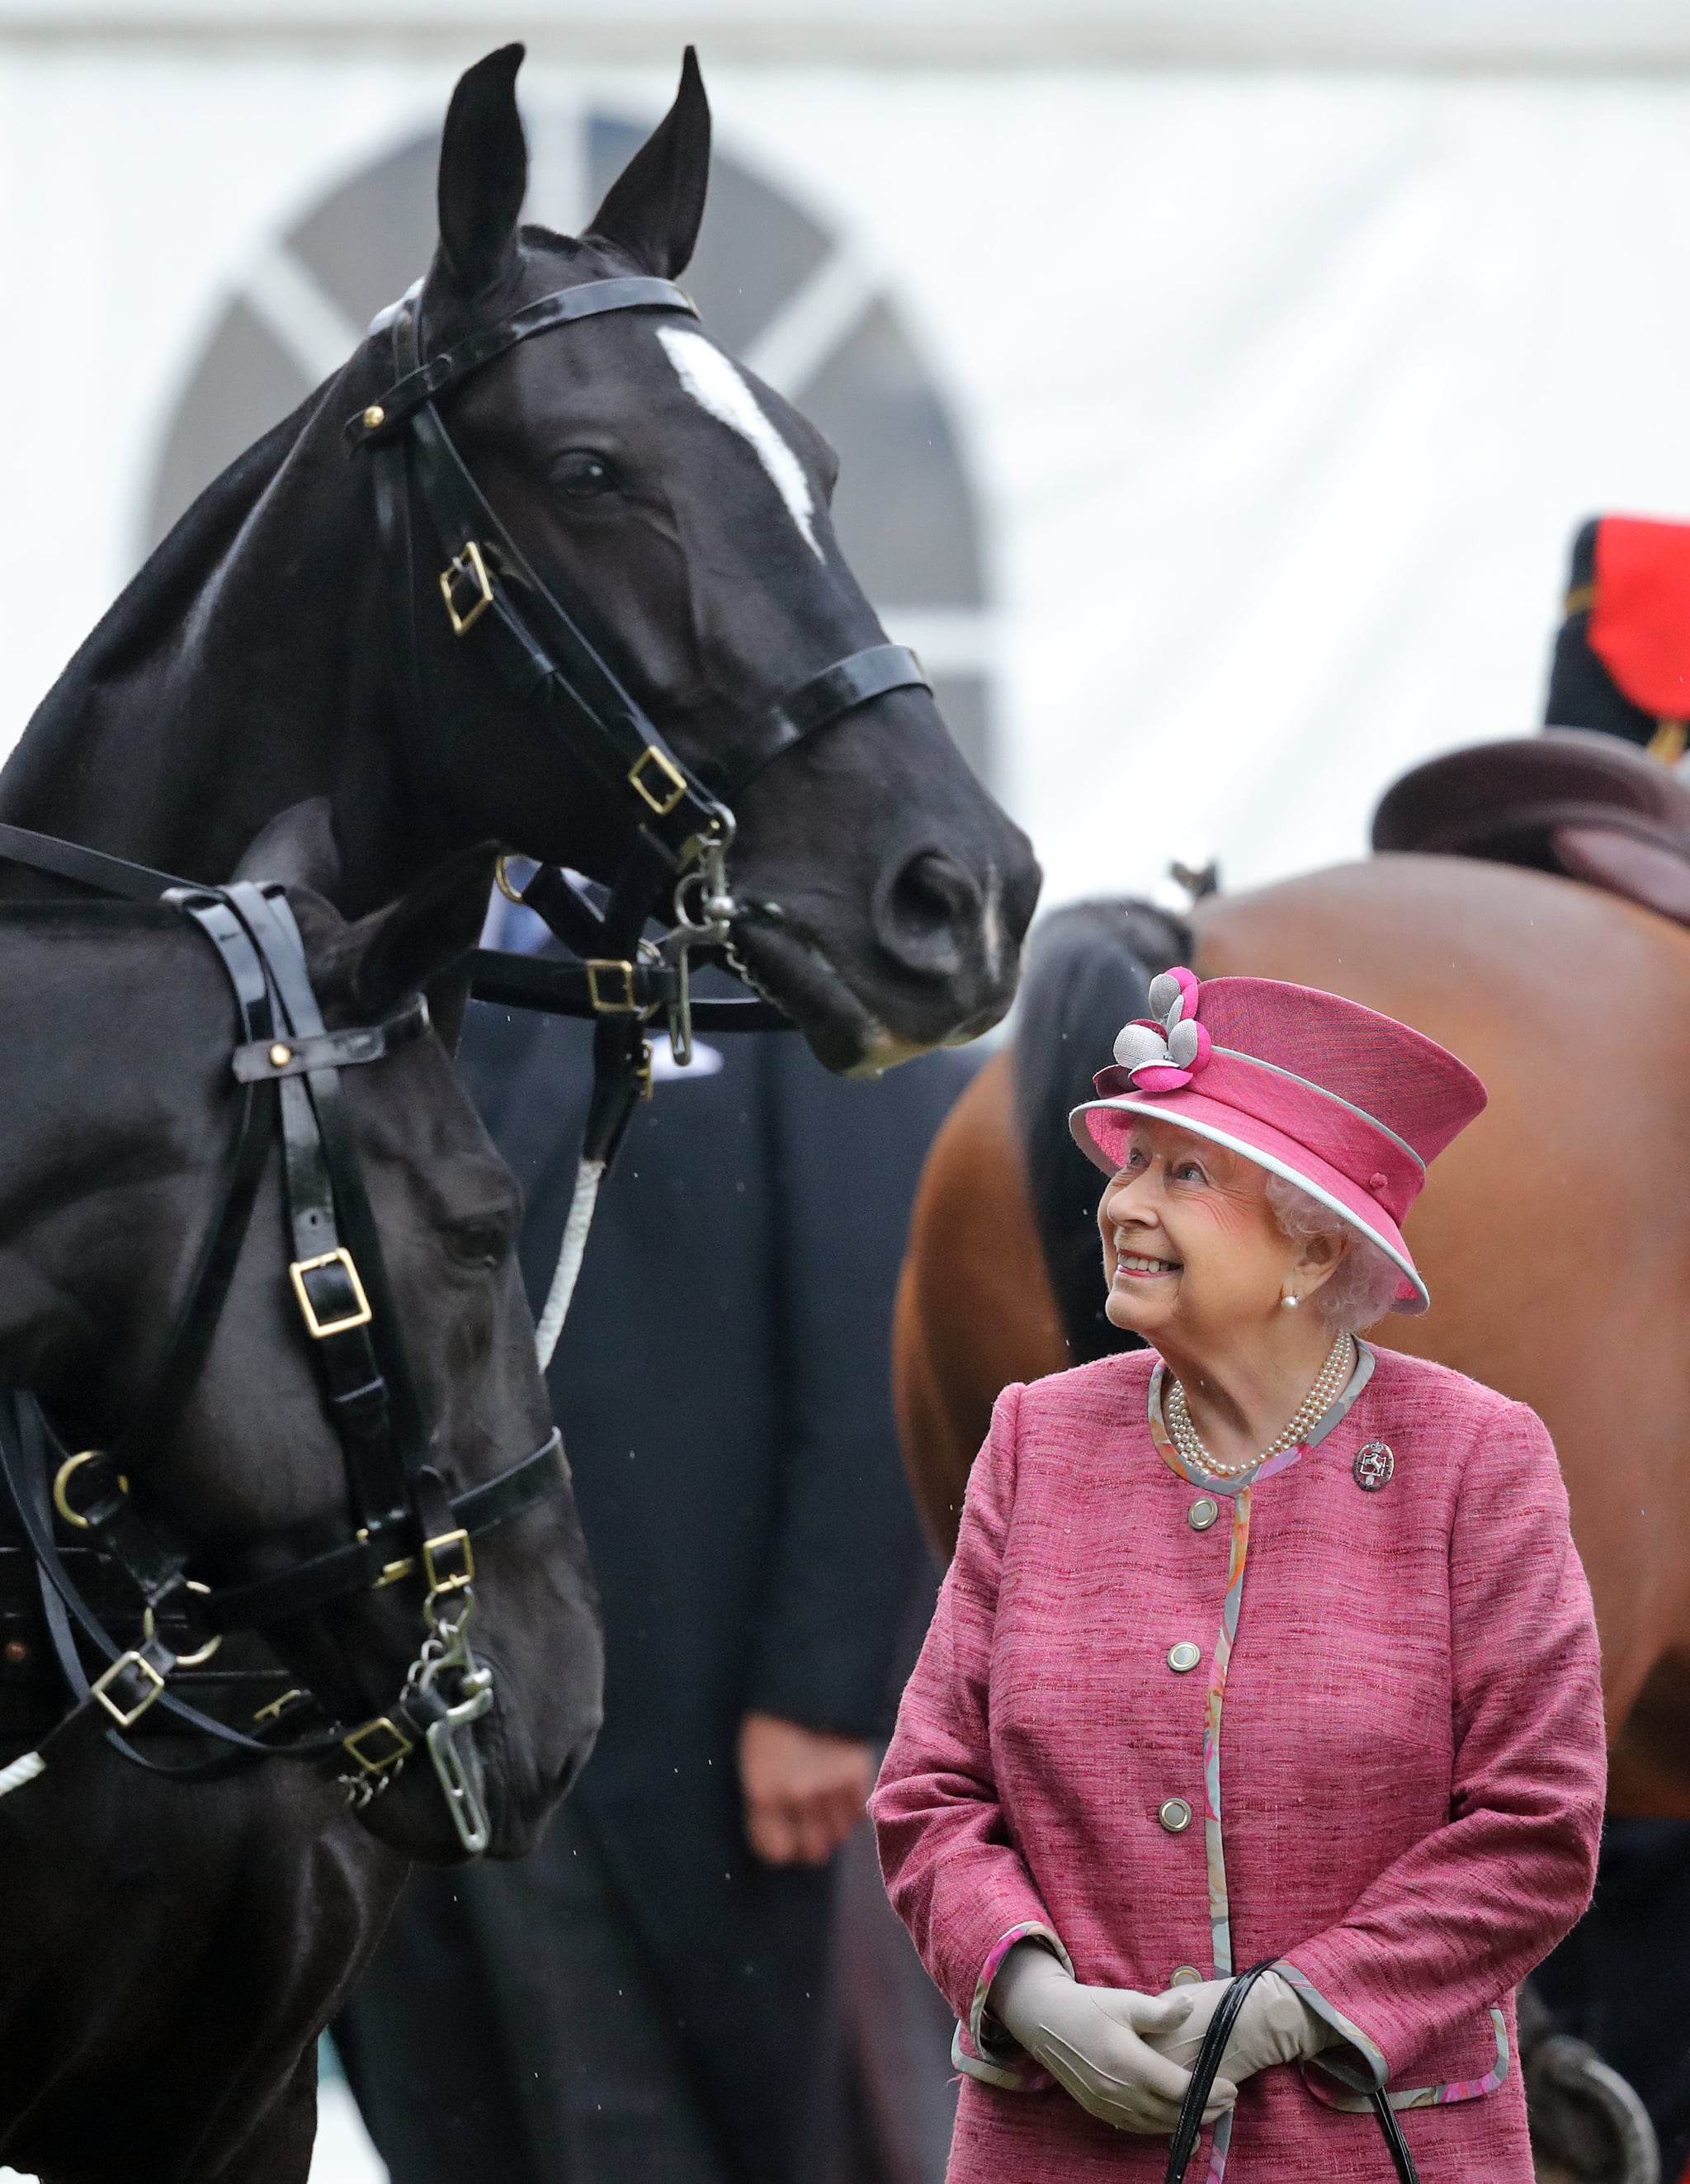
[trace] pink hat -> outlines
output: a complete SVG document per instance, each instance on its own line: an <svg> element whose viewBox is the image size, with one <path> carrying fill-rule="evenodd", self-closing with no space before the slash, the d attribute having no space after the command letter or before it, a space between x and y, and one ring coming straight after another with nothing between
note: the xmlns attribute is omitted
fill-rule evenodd
<svg viewBox="0 0 1690 2184"><path fill-rule="evenodd" d="M1094 1078L1098 1098L1074 1110L1070 1125L1077 1143L1105 1173L1118 1171L1133 1114L1160 1118L1228 1147L1305 1190L1388 1256L1404 1274L1393 1309L1417 1314L1431 1301L1399 1229L1423 1184L1426 1166L1486 1106L1480 1079L1442 1046L1391 1018L1324 991L1273 980L1226 977L1203 983L1182 967L1159 976L1148 989L1151 1016L1126 1026L1115 1041L1116 1064Z"/></svg>

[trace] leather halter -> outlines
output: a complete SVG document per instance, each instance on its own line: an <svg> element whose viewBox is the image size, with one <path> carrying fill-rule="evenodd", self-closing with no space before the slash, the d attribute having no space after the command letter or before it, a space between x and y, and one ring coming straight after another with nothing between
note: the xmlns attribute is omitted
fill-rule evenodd
<svg viewBox="0 0 1690 2184"><path fill-rule="evenodd" d="M775 759L853 708L903 687L931 687L917 658L906 648L886 644L861 649L824 667L784 696L704 763L709 785L680 759L586 632L593 611L584 600L566 599L561 579L542 584L486 500L445 427L436 403L491 360L533 336L605 314L638 309L698 315L690 298L672 281L640 276L591 281L553 292L424 362L420 355L420 282L387 313L396 379L385 393L348 421L343 434L348 450L375 450L380 529L388 552L399 551L413 610L417 594L409 513L413 483L444 562L437 579L449 625L460 639L475 632L498 671L519 696L540 699L564 744L614 788L637 826L663 845L678 869L700 833L731 833L731 799Z"/></svg>
<svg viewBox="0 0 1690 2184"><path fill-rule="evenodd" d="M685 955L699 945L725 946L733 911L724 861L736 828L731 802L769 765L853 709L899 688L931 686L914 652L887 643L863 649L824 667L731 734L696 771L684 761L609 664L592 632L595 611L559 577L542 583L483 495L440 416L437 399L523 340L604 314L632 310L698 315L685 292L666 279L628 276L590 281L555 292L424 360L420 322L421 281L374 322L390 332L394 381L344 427L347 452L370 451L382 549L397 565L404 602L403 669L418 722L429 725L418 612L434 590L420 571L414 504L433 541L442 610L456 638L479 649L514 694L533 706L564 753L609 790L633 826L632 843L601 913L553 867L543 866L522 896L583 963L529 969L482 950L474 962L475 990L492 998L596 1018L595 1099L586 1155L609 1162L644 1083L644 1022L659 1009L670 1010L679 1056L688 1051L691 1018ZM641 933L691 883L700 882L702 917L691 920L678 906L671 960L665 968L642 960ZM765 1003L716 1003L714 1029L760 1028L784 1020Z"/></svg>
<svg viewBox="0 0 1690 2184"><path fill-rule="evenodd" d="M465 1848L484 1849L489 1830L470 1762L453 1741L492 1702L491 1676L468 1650L475 1537L567 1484L559 1434L494 1479L454 1495L428 1460L427 1437L341 1085L343 1068L369 1065L428 1033L428 1007L420 994L380 1023L330 1031L323 1024L297 928L281 888L244 883L208 889L10 826L0 826L0 855L113 893L173 904L207 936L231 983L241 1033L230 1060L240 1105L219 1206L146 1400L111 1449L66 1457L32 1399L14 1390L0 1406L0 1468L34 1557L50 1631L76 1703L31 1756L36 1771L103 1735L133 1763L173 1776L202 1776L269 1758L337 1758L359 1803L384 1786L414 1748L426 1744ZM292 1256L290 1278L344 1457L349 1515L337 1539L315 1524L309 1542L271 1538L223 1563L212 1585L190 1577L188 1557L129 1499L124 1466L168 1436L206 1361L247 1230L273 1133L279 1133ZM264 1629L414 1574L425 1580L426 1640L397 1699L386 1713L349 1730L342 1724L295 1737L247 1735L205 1714L167 1688L185 1658L158 1635L161 1615L184 1616L196 1659L225 1631ZM64 1565L47 1502L48 1472L59 1514L119 1564L136 1588L147 1618L141 1645L120 1650ZM144 1758L118 1736L153 1709L221 1744L221 1757L169 1767ZM90 1683L69 1625L73 1620L110 1665Z"/></svg>

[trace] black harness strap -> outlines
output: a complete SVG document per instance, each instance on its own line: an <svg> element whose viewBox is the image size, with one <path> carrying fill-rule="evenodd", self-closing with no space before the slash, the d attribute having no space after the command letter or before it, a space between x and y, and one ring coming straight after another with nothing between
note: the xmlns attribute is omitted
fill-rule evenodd
<svg viewBox="0 0 1690 2184"><path fill-rule="evenodd" d="M201 1618L208 1630L264 1629L394 1579L386 1547L373 1538L355 1538L317 1552L292 1553L284 1568L242 1580L240 1557L229 1558L224 1566L227 1581L218 1583L200 1607ZM570 1472L556 1429L539 1449L494 1479L449 1496L450 1529L461 1529L475 1538L507 1522L568 1485ZM265 1559L290 1546L286 1535L265 1546Z"/></svg>
<svg viewBox="0 0 1690 2184"><path fill-rule="evenodd" d="M294 1034L286 1042L260 1040L237 1048L231 1060L234 1074L241 1084L259 1083L322 1069L360 1066L379 1060L429 1033L431 1026L426 999L420 994L408 1006L377 1024L326 1031L305 1039Z"/></svg>
<svg viewBox="0 0 1690 2184"><path fill-rule="evenodd" d="M703 769L709 779L720 785L724 794L738 792L775 760L848 710L903 688L930 686L920 662L909 648L887 644L861 650L820 671L772 707L760 721L712 750Z"/></svg>
<svg viewBox="0 0 1690 2184"><path fill-rule="evenodd" d="M643 276L620 276L555 292L524 308L497 326L475 332L454 348L438 354L425 365L415 368L414 354L403 376L375 404L348 422L344 432L349 450L377 437L388 437L417 408L432 401L466 376L531 335L604 313L630 309L677 309L696 317L696 309L682 290L668 280Z"/></svg>
<svg viewBox="0 0 1690 2184"><path fill-rule="evenodd" d="M518 696L539 701L542 716L574 758L584 760L608 789L633 804L637 823L664 844L670 872L693 837L723 827L728 815L687 771L568 609L539 581L481 492L427 393L399 410L409 430L377 472L381 533L401 544L414 647L416 602L426 593L415 569L409 493L414 482L442 561L438 583L449 626L460 639L474 633L502 678ZM644 280L586 284L542 300L553 309L534 309L427 365L419 365L418 299L407 297L394 311L391 336L399 387L418 387L432 376L448 386L529 335L598 312L634 308L692 311L681 292L668 282ZM369 409L347 428L349 444L355 446ZM421 701L420 657L414 653L413 689ZM392 413L391 396L373 407Z"/></svg>
<svg viewBox="0 0 1690 2184"><path fill-rule="evenodd" d="M130 1451L142 1451L162 1442L199 1375L209 1351L248 1228L267 1157L275 1095L250 1082L242 1085L218 1214L183 1299L147 1397L114 1451L113 1473L120 1472ZM231 984L243 1042L270 1042L275 1029L264 970L243 924L226 902L186 890L175 882L161 894L197 922L214 947Z"/></svg>
<svg viewBox="0 0 1690 2184"><path fill-rule="evenodd" d="M646 1018L675 1006L681 989L681 976L670 964L633 962L625 967L621 962L575 961L481 949L470 958L475 996L498 1006L591 1019L610 1012ZM695 1028L705 1034L791 1029L791 1020L774 1005L759 999L691 998L688 1004Z"/></svg>
<svg viewBox="0 0 1690 2184"><path fill-rule="evenodd" d="M291 1276L346 1453L349 1486L359 1524L375 1535L407 1525L412 1513L411 1482L424 1467L425 1443L376 1228L363 1184L336 1067L327 1066L284 1077L280 1083L285 1187L294 1247ZM250 928L260 935L292 1038L304 1041L324 1039L322 1018L305 969L303 944L284 896L238 883L229 893ZM378 1316L387 1371L378 1358L375 1334Z"/></svg>
<svg viewBox="0 0 1690 2184"><path fill-rule="evenodd" d="M421 998L381 1024L331 1033L323 1023L297 928L281 889L238 883L211 890L8 826L0 830L0 855L103 890L171 902L205 933L231 981L241 1034L231 1062L240 1112L218 1208L147 1400L113 1449L65 1457L32 1399L14 1390L0 1397L0 1470L34 1561L46 1621L74 1705L31 1755L0 1770L0 1795L104 1736L126 1759L154 1773L196 1780L276 1756L312 1760L336 1754L361 1769L360 1796L425 1741L466 1848L486 1847L474 1759L452 1742L492 1703L492 1677L467 1649L472 1538L565 1486L569 1476L555 1429L539 1449L494 1479L454 1496L427 1460L426 1436L338 1072L376 1060L427 1031ZM187 1575L187 1560L131 1500L122 1467L130 1449L142 1456L165 1437L205 1362L246 1234L266 1159L270 1115L280 1117L284 1192L294 1254L290 1273L346 1462L353 1537L275 1564L287 1546L271 1540L253 1551L263 1570L217 1591ZM168 1605L182 1614L198 1661L206 1634L282 1622L352 1593L414 1574L424 1580L429 1638L389 1712L348 1733L342 1724L296 1736L291 1720L258 1737L208 1715L166 1687L183 1660L159 1633L156 1612ZM120 1650L64 1566L46 1487L50 1472L59 1513L134 1584L144 1613L141 1642ZM121 1735L156 1709L171 1722L214 1739L219 1753L181 1766L164 1765L136 1751ZM108 1665L91 1680L77 1648L78 1630Z"/></svg>
<svg viewBox="0 0 1690 2184"><path fill-rule="evenodd" d="M156 901L172 889L192 890L192 883L133 862L6 823L0 823L0 858L71 880L101 893L141 901Z"/></svg>

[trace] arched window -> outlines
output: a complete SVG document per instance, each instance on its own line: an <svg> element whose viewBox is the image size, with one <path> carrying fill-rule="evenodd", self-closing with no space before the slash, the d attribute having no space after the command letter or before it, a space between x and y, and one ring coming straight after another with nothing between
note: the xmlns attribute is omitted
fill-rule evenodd
<svg viewBox="0 0 1690 2184"><path fill-rule="evenodd" d="M843 549L894 638L914 644L932 675L939 703L961 746L982 775L991 775L989 630L978 509L948 407L886 290L813 213L732 157L716 153L700 246L685 281L713 335L811 417L842 457L834 515ZM220 470L344 361L374 314L425 270L434 248L437 135L427 135L382 155L322 198L281 240L253 259L193 368L167 429L148 504L148 549ZM646 132L632 120L605 112L548 113L543 107L526 117L533 159L528 215L570 232L581 224Z"/></svg>

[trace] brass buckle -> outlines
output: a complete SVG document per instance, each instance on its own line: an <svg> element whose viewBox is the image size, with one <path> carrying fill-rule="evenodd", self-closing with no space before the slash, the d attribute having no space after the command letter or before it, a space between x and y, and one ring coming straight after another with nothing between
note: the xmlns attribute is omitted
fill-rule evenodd
<svg viewBox="0 0 1690 2184"><path fill-rule="evenodd" d="M291 1262L290 1276L311 1338L320 1340L370 1323L373 1314L354 1262L343 1245L312 1258ZM303 1277L312 1272L337 1262L345 1270L356 1300L356 1309L339 1319L326 1322L320 1320L306 1288Z"/></svg>
<svg viewBox="0 0 1690 2184"><path fill-rule="evenodd" d="M81 1466L93 1459L103 1451L90 1449L71 1456L59 1467L53 1481L52 1496L55 1508L64 1520L75 1529L92 1529L91 1521L69 1505L67 1490L69 1479ZM120 1474L119 1485L125 1493L128 1493L128 1479Z"/></svg>
<svg viewBox="0 0 1690 2184"><path fill-rule="evenodd" d="M461 1528L425 1540L422 1548L423 1569L430 1592L436 1594L447 1593L467 1587L474 1578L475 1567L473 1551L467 1529ZM454 1557L458 1565L454 1568L448 1566Z"/></svg>
<svg viewBox="0 0 1690 2184"><path fill-rule="evenodd" d="M216 1632L192 1652L177 1655L175 1665L180 1668L192 1669L204 1664L214 1657L220 1646L224 1633ZM201 1581L184 1579L185 1590L202 1596L210 1597L210 1587Z"/></svg>
<svg viewBox="0 0 1690 2184"><path fill-rule="evenodd" d="M656 745L648 745L629 771L627 777L631 786L656 816L665 816L674 811L687 792L687 780L667 755ZM668 785L665 794L655 793L644 778L648 769L659 774Z"/></svg>
<svg viewBox="0 0 1690 2184"><path fill-rule="evenodd" d="M156 1668L138 1652L132 1649L120 1655L91 1685L91 1691L120 1730L131 1727L151 1707L165 1689L165 1679ZM150 1681L151 1686L128 1712L108 1695L109 1688L126 1670L138 1668Z"/></svg>
<svg viewBox="0 0 1690 2184"><path fill-rule="evenodd" d="M386 1563L376 1577L372 1580L370 1589L377 1590L389 1586L412 1574L417 1567L415 1557L405 1556ZM372 1535L367 1527L359 1527L355 1536L360 1544L368 1544Z"/></svg>
<svg viewBox="0 0 1690 2184"><path fill-rule="evenodd" d="M342 1739L342 1747L364 1774L375 1775L398 1763L414 1748L412 1738L389 1717L381 1716L367 1722ZM390 1741L387 1749L364 1749L366 1741L378 1740L384 1732Z"/></svg>
<svg viewBox="0 0 1690 2184"><path fill-rule="evenodd" d="M591 1006L595 1013L638 1014L638 1006L634 989L634 967L630 961L613 959L591 959L585 962ZM601 987L601 981L620 981L620 994Z"/></svg>
<svg viewBox="0 0 1690 2184"><path fill-rule="evenodd" d="M454 635L460 638L471 630L493 602L493 590L478 543L471 539L441 574L438 580ZM456 604L453 588L456 580L472 577L479 592L466 612L460 615Z"/></svg>
<svg viewBox="0 0 1690 2184"><path fill-rule="evenodd" d="M285 1691L279 1696L255 1711L253 1719L254 1724L279 1720L283 1713L293 1702L304 1698L306 1694L301 1687L293 1687Z"/></svg>

